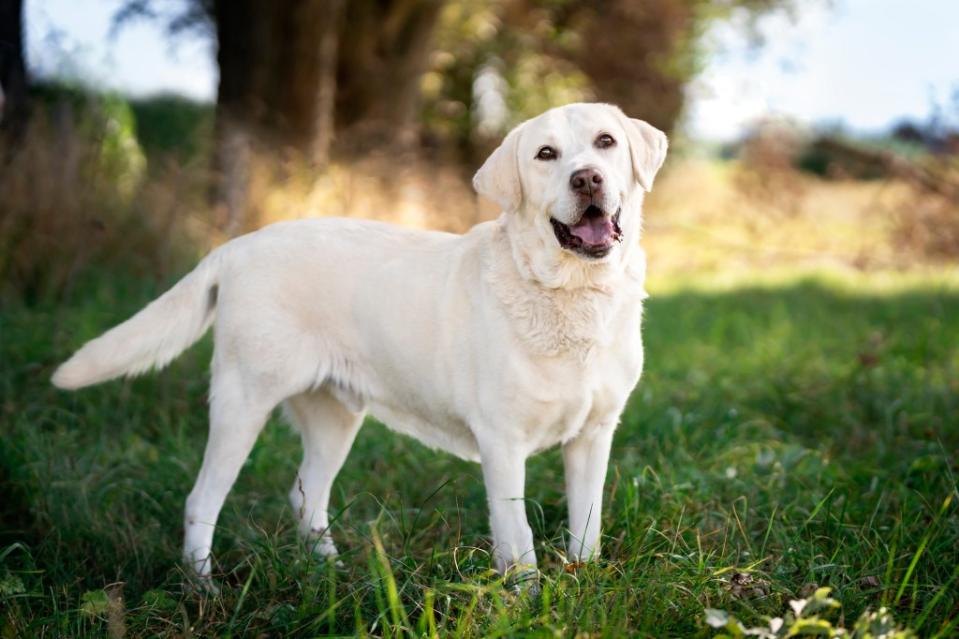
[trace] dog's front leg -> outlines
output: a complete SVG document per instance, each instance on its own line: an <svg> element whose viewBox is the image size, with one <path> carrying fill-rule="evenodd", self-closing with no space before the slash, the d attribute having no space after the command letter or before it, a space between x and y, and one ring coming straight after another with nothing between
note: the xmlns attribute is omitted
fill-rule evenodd
<svg viewBox="0 0 959 639"><path fill-rule="evenodd" d="M568 554L571 561L579 562L599 557L600 547L599 539L600 535L603 490L615 423L593 429L588 429L564 445L563 450L569 518L570 537L568 543Z"/></svg>
<svg viewBox="0 0 959 639"><path fill-rule="evenodd" d="M501 441L494 443L480 442L482 468L489 506L495 565L497 570L506 576L512 572L514 576L533 577L536 573L536 559L532 532L527 520L524 497L525 479L525 456L516 452L514 447Z"/></svg>

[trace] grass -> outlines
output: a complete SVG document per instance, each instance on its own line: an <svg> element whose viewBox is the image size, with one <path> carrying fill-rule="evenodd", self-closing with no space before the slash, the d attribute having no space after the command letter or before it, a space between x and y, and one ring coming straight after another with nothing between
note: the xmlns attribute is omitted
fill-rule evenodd
<svg viewBox="0 0 959 639"><path fill-rule="evenodd" d="M215 544L222 595L208 598L185 589L178 564L182 506L200 462L205 436L205 399L209 338L161 374L64 395L46 383L53 366L75 346L132 312L159 291L158 285L114 276L77 290L69 302L56 306L5 304L0 312L0 403L3 437L0 447L0 632L5 636L314 636L366 634L381 636L711 636L703 610L725 609L749 626L787 610L788 600L828 585L848 621L884 605L922 636L953 636L959 619L959 521L956 478L959 423L959 289L948 285L873 286L864 281L809 279L762 287L672 288L650 298L646 320L647 369L617 432L607 485L603 561L589 566L563 566L562 533L565 511L559 455L554 450L529 461L528 508L544 570L540 596L517 595L490 573L484 493L478 467L429 450L372 422L366 424L334 489L335 533L345 566L317 563L298 543L286 494L300 459L297 436L277 420L264 432L227 501Z"/></svg>

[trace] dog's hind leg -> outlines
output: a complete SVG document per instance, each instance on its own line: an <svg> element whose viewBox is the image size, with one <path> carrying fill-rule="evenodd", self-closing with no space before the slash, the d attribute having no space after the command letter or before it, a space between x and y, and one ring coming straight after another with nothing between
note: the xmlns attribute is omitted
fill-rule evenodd
<svg viewBox="0 0 959 639"><path fill-rule="evenodd" d="M184 561L203 582L209 584L212 567L211 552L215 526L222 506L270 413L275 404L245 395L241 386L216 383L211 394L209 435L201 469L186 503L185 518Z"/></svg>
<svg viewBox="0 0 959 639"><path fill-rule="evenodd" d="M335 556L337 552L329 530L328 507L332 483L344 462L363 420L363 412L353 412L325 389L293 396L285 402L288 415L301 432L304 453L303 460L290 493L290 500L295 514L299 522L299 532L316 553L323 556Z"/></svg>

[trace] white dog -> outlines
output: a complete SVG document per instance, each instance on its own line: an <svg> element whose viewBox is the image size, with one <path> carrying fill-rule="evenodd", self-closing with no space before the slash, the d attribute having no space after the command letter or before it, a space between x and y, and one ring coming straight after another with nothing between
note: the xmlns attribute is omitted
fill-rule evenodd
<svg viewBox="0 0 959 639"><path fill-rule="evenodd" d="M330 218L279 223L234 240L211 252L195 270L135 316L85 345L55 372L53 384L68 390L164 366L215 325L215 351L212 364L209 437L200 473L186 503L184 557L200 579L209 580L214 529L222 505L269 414L281 402L302 435L304 457L290 496L301 532L320 555L335 555L327 514L331 486L368 411L394 429L466 459L481 462L488 498L496 569L504 573L513 568L534 572L537 560L524 506L525 460L533 453L560 443L563 447L569 512L569 559L580 562L598 555L603 488L614 428L643 367L641 323L646 258L639 244L642 202L667 154L664 133L605 104L574 104L549 111L513 129L474 176L475 190L502 206L502 215L461 235L409 230L377 222Z"/></svg>

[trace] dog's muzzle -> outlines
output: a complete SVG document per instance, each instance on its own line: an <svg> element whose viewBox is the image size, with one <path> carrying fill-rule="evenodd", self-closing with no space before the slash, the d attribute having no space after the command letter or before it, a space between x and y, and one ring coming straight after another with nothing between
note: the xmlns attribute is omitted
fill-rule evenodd
<svg viewBox="0 0 959 639"><path fill-rule="evenodd" d="M622 231L619 225L620 209L614 215L610 215L596 205L590 205L583 212L579 220L572 224L566 224L552 217L550 219L555 235L561 247L591 258L602 258L610 253L615 243L622 241Z"/></svg>

